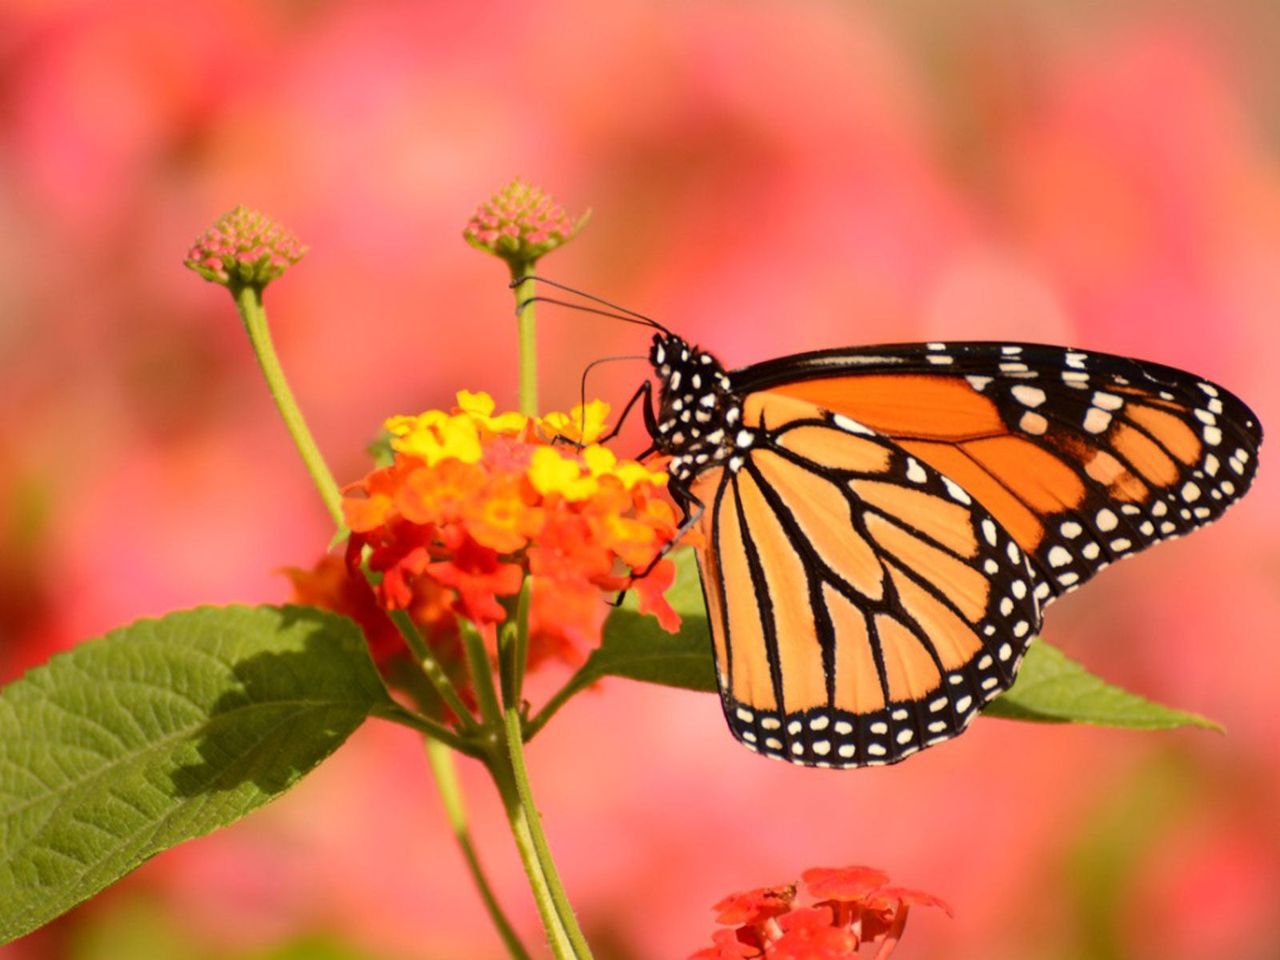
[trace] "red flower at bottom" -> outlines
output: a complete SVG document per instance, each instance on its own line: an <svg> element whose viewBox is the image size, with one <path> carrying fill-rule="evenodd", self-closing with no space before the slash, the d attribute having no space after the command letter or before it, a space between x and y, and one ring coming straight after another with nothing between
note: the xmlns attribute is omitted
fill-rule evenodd
<svg viewBox="0 0 1280 960"><path fill-rule="evenodd" d="M790 911L796 896L796 886L792 885L763 888L730 895L716 904L713 908L717 913L717 922L728 925L758 925L773 917L779 916Z"/></svg>
<svg viewBox="0 0 1280 960"><path fill-rule="evenodd" d="M784 934L771 945L766 955L771 960L841 960L856 955L860 939L850 929L835 925L834 912L825 906L795 910L778 920Z"/></svg>
<svg viewBox="0 0 1280 960"><path fill-rule="evenodd" d="M888 875L871 867L853 866L842 868L816 868L804 872L801 879L811 906L798 906L796 885L754 889L727 897L714 905L718 922L735 928L717 930L712 945L693 954L689 960L738 960L751 957L763 960L856 960L863 944L877 944L876 960L888 958L900 940L911 905L938 907L951 916L951 908L936 896L920 891L887 885Z"/></svg>
<svg viewBox="0 0 1280 960"><path fill-rule="evenodd" d="M713 936L713 945L692 955L688 960L755 960L764 956L758 942L753 943L742 940L740 931L723 929L715 932Z"/></svg>

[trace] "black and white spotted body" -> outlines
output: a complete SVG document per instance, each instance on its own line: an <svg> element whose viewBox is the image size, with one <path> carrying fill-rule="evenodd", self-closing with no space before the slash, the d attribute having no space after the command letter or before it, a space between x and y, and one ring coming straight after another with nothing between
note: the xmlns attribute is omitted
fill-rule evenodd
<svg viewBox="0 0 1280 960"><path fill-rule="evenodd" d="M673 481L673 492L686 490L691 480L702 470L723 465L734 471L740 468L739 450L750 445L754 438L753 432L741 428L742 404L732 389L729 376L717 359L674 335L656 335L651 348L650 361L659 379L658 407L653 442L658 452L672 457L667 469Z"/></svg>

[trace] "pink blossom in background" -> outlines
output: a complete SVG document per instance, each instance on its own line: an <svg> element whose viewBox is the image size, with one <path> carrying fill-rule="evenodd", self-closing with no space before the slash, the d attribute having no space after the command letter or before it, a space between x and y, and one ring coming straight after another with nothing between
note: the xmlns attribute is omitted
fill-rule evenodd
<svg viewBox="0 0 1280 960"><path fill-rule="evenodd" d="M1069 342L1188 367L1234 388L1273 430L1280 424L1280 313L1277 23L1262 3L1108 8L923 4L554 2L527 8L505 3L274 3L11 3L0 12L0 627L0 671L7 677L80 639L178 605L285 600L284 567L309 563L330 538L325 514L279 424L227 297L181 267L193 235L241 201L288 223L310 253L266 294L279 351L321 446L344 483L368 471L364 447L388 413L449 404L457 388L486 389L507 409L515 400L515 336L505 269L459 237L477 204L516 175L595 215L580 237L546 264L550 275L655 316L735 365L798 350L883 340L1002 338ZM1229 734L1122 732L981 720L964 738L891 769L819 772L762 760L732 743L715 698L611 680L572 703L529 748L534 786L567 887L604 959L684 957L704 943L715 899L826 863L870 863L951 903L956 919L917 915L898 957L1066 960L1106 947L1114 957L1271 956L1280 953L1277 719L1280 499L1267 462L1254 491L1213 528L1121 565L1052 610L1045 636L1107 677L1223 722ZM385 958L498 958L500 949L462 867L413 736L375 722L287 798L229 830L159 857L114 892L0 955L59 960L131 897L161 904L184 937L219 956L236 956L319 931ZM645 335L624 325L547 308L539 314L545 407L576 403L582 367L599 356L644 352ZM481 853L521 931L536 943L538 922L488 781L461 764ZM620 362L595 371L590 390L624 401L646 368Z"/></svg>

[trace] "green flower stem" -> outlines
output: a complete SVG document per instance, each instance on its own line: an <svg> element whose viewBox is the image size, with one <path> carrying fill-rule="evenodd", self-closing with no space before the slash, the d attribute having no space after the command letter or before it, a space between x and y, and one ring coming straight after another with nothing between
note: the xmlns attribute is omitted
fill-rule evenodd
<svg viewBox="0 0 1280 960"><path fill-rule="evenodd" d="M472 733L480 729L470 710L463 702L444 670L431 652L423 637L407 612L403 610L393 610L389 615L402 636L418 664L436 692L458 719L465 732Z"/></svg>
<svg viewBox="0 0 1280 960"><path fill-rule="evenodd" d="M527 743L540 731L556 712L581 690L583 685L575 682L576 674L551 697L547 701L534 717L525 726L524 738Z"/></svg>
<svg viewBox="0 0 1280 960"><path fill-rule="evenodd" d="M502 719L505 756L494 756L489 766L503 800L518 849L555 956L560 960L590 960L592 955L567 898L553 861L532 796L523 751L524 734L520 698L528 640L529 589L527 579L518 602L516 640L512 657L499 657L504 704ZM527 416L537 416L537 366L534 304L529 301L528 281L512 287L516 298L519 351L519 411ZM534 262L511 262L512 281L519 281L533 271ZM489 695L493 695L492 680L488 679ZM473 679L479 673L473 667Z"/></svg>
<svg viewBox="0 0 1280 960"><path fill-rule="evenodd" d="M381 718L413 729L423 734L431 740L473 757L483 759L485 755L484 747L470 740L461 737L441 723L414 711L409 710L394 702L375 707L372 714Z"/></svg>
<svg viewBox="0 0 1280 960"><path fill-rule="evenodd" d="M425 742L428 759L437 783L446 814L474 882L490 916L512 960L532 960L498 902L484 872L471 839L464 802L452 754L448 747L436 739L427 738Z"/></svg>
<svg viewBox="0 0 1280 960"><path fill-rule="evenodd" d="M517 318L519 353L518 403L520 412L528 416L536 416L538 408L536 331L534 303L524 303L532 294L532 281L516 284L513 290L517 305ZM519 281L532 272L534 264L530 262L512 261L510 267L513 281Z"/></svg>
<svg viewBox="0 0 1280 960"><path fill-rule="evenodd" d="M545 924L549 912L555 921L555 926L567 939L571 952L564 955L575 960L588 960L593 956L581 931L555 866L531 792L524 756L522 722L518 710L513 707L505 710L505 743L510 772L515 793L517 821L513 819L512 824L530 880L534 883ZM554 926L548 922L547 927L550 934ZM531 847L531 851L524 849L524 843ZM543 902L546 897L550 897L550 903Z"/></svg>
<svg viewBox="0 0 1280 960"><path fill-rule="evenodd" d="M253 285L245 285L232 290L238 310L278 410L336 526L342 535L346 530L341 504L341 493L308 428L281 367L269 330L265 310L262 303L262 289Z"/></svg>
<svg viewBox="0 0 1280 960"><path fill-rule="evenodd" d="M521 718L518 706L509 703L505 713L499 704L489 657L482 638L472 625L459 620L469 667L485 728L501 734L497 737L499 748L491 756L489 766L499 790L549 938L557 957L585 960L591 956L556 871L531 794L523 757ZM527 633L527 603L520 606L522 617L520 628Z"/></svg>
<svg viewBox="0 0 1280 960"><path fill-rule="evenodd" d="M492 668L483 640L476 628L469 622L459 618L458 623L464 646L467 661L482 719L486 728L496 732L502 725L501 709L493 681Z"/></svg>
<svg viewBox="0 0 1280 960"><path fill-rule="evenodd" d="M525 870L555 960L589 960L590 953L578 953L561 917L557 912L549 878L538 855L527 811L522 803L506 756L497 754L490 758L489 768L503 804L518 852Z"/></svg>
<svg viewBox="0 0 1280 960"><path fill-rule="evenodd" d="M522 709L515 677L503 676L504 706L500 722L502 755L493 757L490 767L503 799L517 844L549 937L557 957L586 960L591 957L590 949L579 927L553 860L532 795L524 753L524 737ZM523 663L528 643L529 613L529 586L526 580L517 605L515 645ZM500 658L500 666L509 670L514 658Z"/></svg>
<svg viewBox="0 0 1280 960"><path fill-rule="evenodd" d="M500 665L504 708L522 710L522 691L528 652L528 628L531 581L526 576L517 600L515 628L510 632L509 649L502 651L504 656Z"/></svg>

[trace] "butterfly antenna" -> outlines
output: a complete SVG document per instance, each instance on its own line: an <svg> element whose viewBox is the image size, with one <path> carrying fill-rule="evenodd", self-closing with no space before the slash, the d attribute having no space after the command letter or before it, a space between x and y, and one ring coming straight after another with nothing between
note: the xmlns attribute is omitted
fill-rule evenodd
<svg viewBox="0 0 1280 960"><path fill-rule="evenodd" d="M536 303L545 303L581 312L618 320L625 322L657 329L669 335L670 331L653 321L638 319L625 313L614 312L587 305L545 296L535 295L519 301L516 307L517 314L527 306Z"/></svg>
<svg viewBox="0 0 1280 960"><path fill-rule="evenodd" d="M547 278L541 275L529 274L513 281L508 285L513 289L528 280L537 281L608 308L615 312L611 314L601 313L600 315L622 319L621 314L634 319L630 322L637 322L652 327L670 335L670 331L652 318L615 303ZM564 306L569 305L559 301L549 300L545 302L558 303ZM593 312L584 307L577 307L586 312Z"/></svg>

